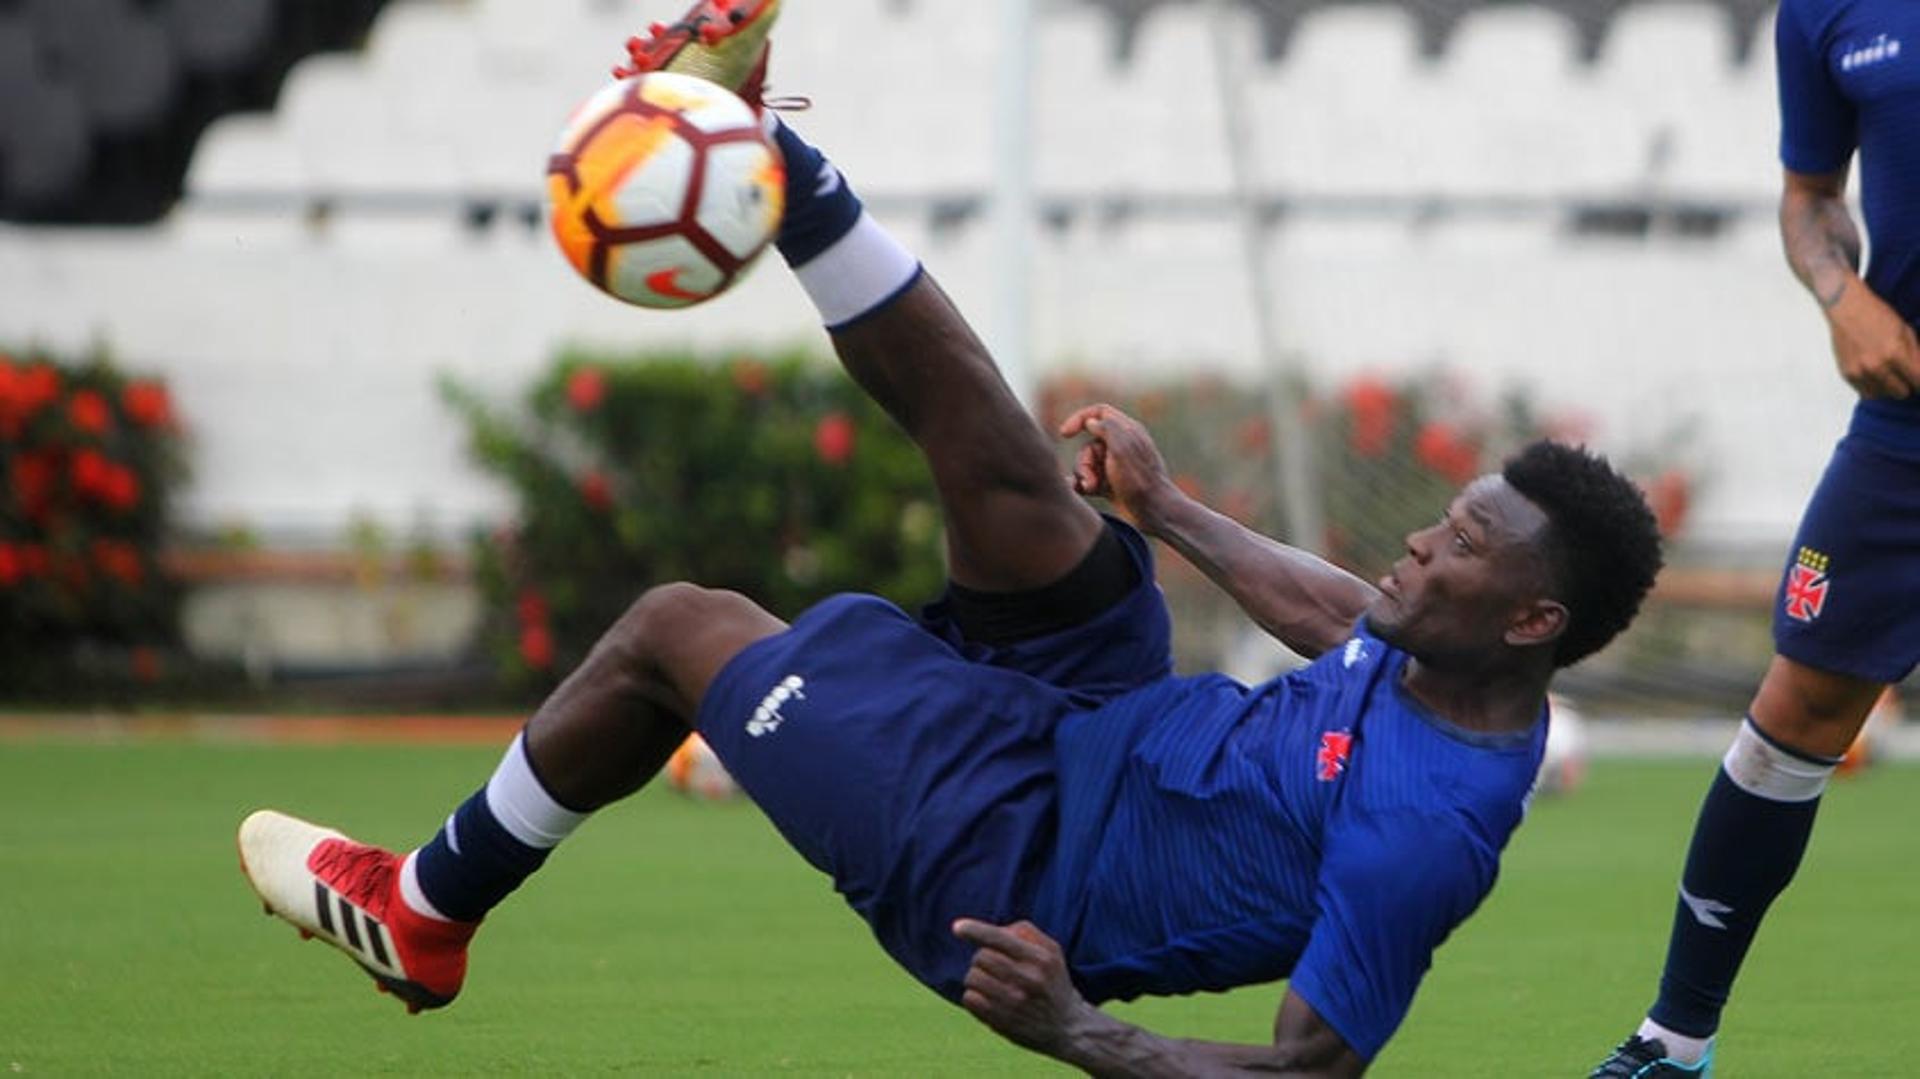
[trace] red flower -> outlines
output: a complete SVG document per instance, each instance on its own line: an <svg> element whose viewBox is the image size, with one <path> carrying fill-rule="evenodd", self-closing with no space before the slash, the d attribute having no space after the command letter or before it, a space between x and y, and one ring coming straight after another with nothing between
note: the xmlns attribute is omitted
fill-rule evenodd
<svg viewBox="0 0 1920 1079"><path fill-rule="evenodd" d="M80 390L75 393L68 404L68 419L72 426L80 432L95 436L105 435L111 427L112 415L107 401L97 392L90 390Z"/></svg>
<svg viewBox="0 0 1920 1079"><path fill-rule="evenodd" d="M70 466L71 481L75 490L83 496L100 497L108 482L108 477L114 465L102 452L92 449L82 449L73 455Z"/></svg>
<svg viewBox="0 0 1920 1079"><path fill-rule="evenodd" d="M168 392L164 385L153 381L136 381L128 384L122 395L122 407L127 416L135 425L147 428L163 428L172 426L174 422L172 403Z"/></svg>
<svg viewBox="0 0 1920 1079"><path fill-rule="evenodd" d="M1391 442L1395 426L1397 398L1392 388L1374 377L1361 377L1350 382L1343 396L1351 416L1349 439L1352 450L1363 457L1376 458L1385 453Z"/></svg>
<svg viewBox="0 0 1920 1079"><path fill-rule="evenodd" d="M522 628L519 641L521 656L529 666L538 669L546 669L551 667L554 661L554 645L551 633L545 625L529 625Z"/></svg>
<svg viewBox="0 0 1920 1079"><path fill-rule="evenodd" d="M771 386L767 365L751 359L742 358L733 362L730 369L731 378L736 389L747 396L756 397L765 396Z"/></svg>
<svg viewBox="0 0 1920 1079"><path fill-rule="evenodd" d="M24 416L29 417L58 398L62 386L58 372L49 364L36 364L27 368L16 381L14 392L16 405Z"/></svg>
<svg viewBox="0 0 1920 1079"><path fill-rule="evenodd" d="M1134 403L1138 417L1142 422L1151 423L1161 418L1167 413L1169 405L1169 396L1165 391L1153 390L1141 394Z"/></svg>
<svg viewBox="0 0 1920 1079"><path fill-rule="evenodd" d="M1198 477L1189 473L1182 473L1174 476L1173 481L1176 487L1190 498L1202 502L1206 501L1206 493L1204 485Z"/></svg>
<svg viewBox="0 0 1920 1079"><path fill-rule="evenodd" d="M819 458L829 465L838 466L845 464L852 456L856 447L856 429L854 423L845 413L836 411L821 418L814 433L814 447Z"/></svg>
<svg viewBox="0 0 1920 1079"><path fill-rule="evenodd" d="M46 548L39 544L22 544L17 549L22 578L44 577L50 572L50 558Z"/></svg>
<svg viewBox="0 0 1920 1079"><path fill-rule="evenodd" d="M135 679L141 682L150 683L158 681L163 673L163 664L159 651L149 646L138 646L133 649L130 659L130 670Z"/></svg>
<svg viewBox="0 0 1920 1079"><path fill-rule="evenodd" d="M580 489L583 499L590 508L596 511L605 512L613 506L613 498L610 481L604 473L596 469L589 472L580 479Z"/></svg>
<svg viewBox="0 0 1920 1079"><path fill-rule="evenodd" d="M1645 489L1646 497L1655 515L1660 533L1668 538L1676 535L1685 524L1690 508L1691 495L1689 482L1685 474L1677 470L1670 469L1657 476Z"/></svg>
<svg viewBox="0 0 1920 1079"><path fill-rule="evenodd" d="M1271 424L1265 417L1252 417L1242 422L1236 430L1234 438L1236 445L1241 452L1249 455L1264 454L1271 448L1272 428Z"/></svg>
<svg viewBox="0 0 1920 1079"><path fill-rule="evenodd" d="M596 368L583 366L572 373L567 382L565 390L568 401L572 408L583 413L597 409L603 402L607 392L605 376Z"/></svg>
<svg viewBox="0 0 1920 1079"><path fill-rule="evenodd" d="M12 486L22 511L28 518L37 522L43 521L48 514L56 480L59 462L58 456L52 450L22 455L13 459L9 469Z"/></svg>
<svg viewBox="0 0 1920 1079"><path fill-rule="evenodd" d="M528 588L523 590L517 597L515 611L519 623L524 627L545 624L549 614L549 608L543 595L535 589Z"/></svg>
<svg viewBox="0 0 1920 1079"><path fill-rule="evenodd" d="M21 555L14 545L0 542L0 588L10 587L24 577Z"/></svg>
<svg viewBox="0 0 1920 1079"><path fill-rule="evenodd" d="M1415 458L1432 471L1456 484L1464 484L1478 475L1479 465L1478 448L1461 437L1450 425L1436 421L1425 425L1416 435L1414 447Z"/></svg>
<svg viewBox="0 0 1920 1079"><path fill-rule="evenodd" d="M92 545L93 561L104 575L130 587L137 587L143 579L144 571L139 550L133 544L123 541L107 539L96 539Z"/></svg>

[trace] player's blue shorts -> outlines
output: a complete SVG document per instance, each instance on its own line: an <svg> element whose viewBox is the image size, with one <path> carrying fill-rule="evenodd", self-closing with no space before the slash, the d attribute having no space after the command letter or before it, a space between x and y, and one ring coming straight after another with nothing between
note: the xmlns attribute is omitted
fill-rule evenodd
<svg viewBox="0 0 1920 1079"><path fill-rule="evenodd" d="M1076 628L991 649L966 641L938 604L916 620L885 600L865 595L834 596L802 614L788 630L750 645L724 667L703 699L695 724L730 772L807 861L830 875L848 903L867 920L882 946L916 978L956 1001L974 949L951 936L951 921L964 916L1001 924L1031 916L1038 882L1053 851L1057 822L1054 728L1061 718L1171 673L1170 620L1144 539L1124 524L1113 522L1139 571L1140 583L1119 602Z"/></svg>
<svg viewBox="0 0 1920 1079"><path fill-rule="evenodd" d="M1780 655L1822 670L1883 683L1899 682L1920 663L1920 455L1880 437L1858 417L1849 435L1840 442L1806 510L1792 548L1774 610L1775 644Z"/></svg>

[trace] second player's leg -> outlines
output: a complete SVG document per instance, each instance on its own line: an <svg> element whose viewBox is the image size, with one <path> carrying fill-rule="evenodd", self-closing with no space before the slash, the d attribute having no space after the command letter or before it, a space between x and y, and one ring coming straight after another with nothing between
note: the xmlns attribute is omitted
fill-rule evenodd
<svg viewBox="0 0 1920 1079"><path fill-rule="evenodd" d="M1878 682L1828 672L1776 655L1752 703L1750 713L1755 723L1773 740L1794 751L1822 758L1839 758L1850 748L1885 686Z"/></svg>

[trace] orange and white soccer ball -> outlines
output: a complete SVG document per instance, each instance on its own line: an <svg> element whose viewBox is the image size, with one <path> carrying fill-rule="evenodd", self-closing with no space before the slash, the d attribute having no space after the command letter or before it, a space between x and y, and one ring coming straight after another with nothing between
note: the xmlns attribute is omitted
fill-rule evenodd
<svg viewBox="0 0 1920 1079"><path fill-rule="evenodd" d="M666 779L671 788L685 795L704 800L725 800L737 796L741 791L708 744L697 733L688 737L668 760L665 770Z"/></svg>
<svg viewBox="0 0 1920 1079"><path fill-rule="evenodd" d="M718 296L737 280L775 235L784 209L784 165L752 109L727 89L695 77L667 72L654 72L609 83L580 106L569 121L548 164L548 208L552 233L568 262L591 283L619 299L649 308L681 308Z"/></svg>

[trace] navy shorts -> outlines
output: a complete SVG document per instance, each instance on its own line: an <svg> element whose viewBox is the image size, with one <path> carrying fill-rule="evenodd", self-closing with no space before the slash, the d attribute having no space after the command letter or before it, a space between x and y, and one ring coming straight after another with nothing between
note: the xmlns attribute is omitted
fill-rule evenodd
<svg viewBox="0 0 1920 1079"><path fill-rule="evenodd" d="M957 1001L973 949L952 937L950 923L962 916L1003 923L1030 916L1038 883L1053 854L1058 815L1053 730L1062 717L1171 674L1170 617L1153 575L1149 548L1136 531L1115 523L1140 571L1140 583L1123 599L1081 626L999 648L968 643L937 604L916 620L886 600L859 594L835 596L804 612L788 630L749 645L720 671L701 703L695 725L729 770L795 849L826 874L893 958L934 991Z"/></svg>
<svg viewBox="0 0 1920 1079"><path fill-rule="evenodd" d="M1882 683L1898 683L1920 663L1920 458L1893 452L1855 433L1841 440L1803 516L1774 606L1774 636L1778 654L1818 669Z"/></svg>

